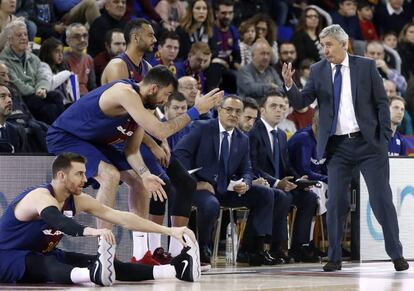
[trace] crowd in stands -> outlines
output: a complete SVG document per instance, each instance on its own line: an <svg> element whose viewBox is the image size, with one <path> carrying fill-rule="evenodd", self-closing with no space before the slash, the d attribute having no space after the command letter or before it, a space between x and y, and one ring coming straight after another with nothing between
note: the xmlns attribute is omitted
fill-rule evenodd
<svg viewBox="0 0 414 291"><path fill-rule="evenodd" d="M299 89L304 87L313 63L320 61L325 56L319 40L319 32L329 24L340 24L350 37L349 52L374 59L390 101L393 136L389 149L390 155L405 155L407 151L404 135L413 135L414 97L414 1L394 0L237 0L159 0L0 0L0 153L47 153L45 138L48 127L71 104L99 86L121 78L133 78L139 83L151 66L162 65L168 67L178 80L178 90L156 114L169 120L193 107L197 96L218 87L227 93L219 107L201 116L202 121L171 137L168 141L174 155L187 169L202 168L197 174L197 188L193 205L197 206L200 228L199 238L202 262L210 263L213 227L218 215L220 205L250 207L251 213L243 250L251 255L249 261L252 265L284 263L287 259L282 247L287 238L286 217L292 204L298 209L290 253L296 261L314 261L317 256L309 239L313 214L317 207L317 196L314 192L294 190L291 179L305 176L327 183L326 167L315 157L317 104L298 110L292 110L283 89L281 70L283 63L290 62L295 70L294 80ZM240 160L232 160L228 170L246 183L238 191L248 194L241 203L226 195L226 185L217 180L218 162L208 157L216 151L227 154L212 146L214 139L227 142L227 136L219 135L219 124L231 137L230 152L237 149Z"/></svg>

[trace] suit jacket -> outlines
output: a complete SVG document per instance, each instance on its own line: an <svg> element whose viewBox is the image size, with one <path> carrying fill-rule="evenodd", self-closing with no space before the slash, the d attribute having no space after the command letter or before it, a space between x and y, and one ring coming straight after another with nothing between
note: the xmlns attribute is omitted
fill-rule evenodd
<svg viewBox="0 0 414 291"><path fill-rule="evenodd" d="M219 167L219 128L218 119L211 119L193 122L190 132L177 143L174 150L174 154L182 163L187 170L202 167L195 175L198 181L205 181L216 187ZM235 127L231 139L227 181L243 178L246 183L251 186L252 175L251 164L249 157L249 142L248 137Z"/></svg>
<svg viewBox="0 0 414 291"><path fill-rule="evenodd" d="M375 62L371 59L357 56L349 55L349 60L352 96L356 119L365 141L375 148L379 149L386 146L392 134L390 126L390 114L388 104L388 99L385 92L382 79L376 67ZM312 65L310 69L310 77L302 91L300 93L295 84L289 91L284 87L290 101L294 108L298 109L303 108L309 105L317 98L320 111L318 129L318 142L317 147L318 159L322 158L328 141L334 116L332 71L330 63L324 59Z"/></svg>
<svg viewBox="0 0 414 291"><path fill-rule="evenodd" d="M27 152L27 137L25 131L23 127L19 125L13 124L7 121L4 136L0 136L0 152L17 153L22 153Z"/></svg>
<svg viewBox="0 0 414 291"><path fill-rule="evenodd" d="M289 159L286 135L284 131L279 129L277 130L280 153L280 177L274 177L275 167L273 158L273 154L267 130L263 122L259 118L255 123L249 133L250 147L250 156L254 174L259 177L263 177L273 186L277 179L281 179L286 176L293 176L296 178L300 178L292 166Z"/></svg>

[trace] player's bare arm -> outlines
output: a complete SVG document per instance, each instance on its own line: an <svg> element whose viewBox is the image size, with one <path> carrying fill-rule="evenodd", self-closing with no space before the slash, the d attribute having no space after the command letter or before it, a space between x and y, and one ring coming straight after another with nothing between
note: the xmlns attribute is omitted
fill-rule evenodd
<svg viewBox="0 0 414 291"><path fill-rule="evenodd" d="M143 159L139 149L144 133L143 129L140 126L126 142L124 150L126 158L128 162L134 170L134 171L140 175L143 181L144 186L155 200L159 200L163 201L167 199L167 195L161 185L165 185L162 179L150 173Z"/></svg>
<svg viewBox="0 0 414 291"><path fill-rule="evenodd" d="M128 230L137 231L157 233L168 235L177 238L184 246L186 245L182 238L184 234L188 234L191 239L195 242L196 240L194 233L186 227L171 228L160 225L138 216L132 213L123 211L116 210L102 204L92 197L86 194L82 194L79 196L75 197L75 204L77 209L104 220L113 224L119 225Z"/></svg>
<svg viewBox="0 0 414 291"><path fill-rule="evenodd" d="M122 60L117 58L113 58L108 64L105 68L102 74L101 80L101 84L103 85L115 80L118 80L124 78L128 78L128 69L126 63Z"/></svg>

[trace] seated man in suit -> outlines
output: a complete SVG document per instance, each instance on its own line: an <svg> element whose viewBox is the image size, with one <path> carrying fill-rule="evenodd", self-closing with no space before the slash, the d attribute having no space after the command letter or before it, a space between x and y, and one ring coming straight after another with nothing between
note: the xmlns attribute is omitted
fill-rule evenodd
<svg viewBox="0 0 414 291"><path fill-rule="evenodd" d="M297 212L294 227L290 255L295 261L307 261L305 262L320 260L313 253L308 250L311 222L316 210L317 198L314 192L294 190L298 186L290 180L300 178L300 177L290 164L287 145L286 133L277 128L278 123L282 120L284 112L286 95L282 92L276 91L270 91L261 101L260 107L261 113L261 117L255 124L249 133L250 145L250 152L253 170L256 175L265 178L273 190L275 201L275 208L273 220L272 247L274 252L281 254L280 248L283 241L287 240L286 217L288 213L291 200L297 207Z"/></svg>
<svg viewBox="0 0 414 291"><path fill-rule="evenodd" d="M13 153L18 153L27 152L27 138L25 134L24 130L21 125L16 124L16 125L6 121L7 118L11 113L13 109L13 105L10 92L6 86L0 84L0 152Z"/></svg>
<svg viewBox="0 0 414 291"><path fill-rule="evenodd" d="M276 262L267 251L263 251L262 243L257 244L258 240L263 242L265 236L272 234L273 192L264 186L252 185L252 174L249 156L249 144L248 137L237 128L239 118L243 110L243 104L239 96L229 95L222 99L221 105L218 109L218 119L213 119L194 122L191 131L177 143L174 153L187 169L192 169L202 167L195 175L197 182L197 190L193 198L193 203L197 206L198 212L197 222L199 226L199 241L201 245L201 251L200 258L202 263L209 263L211 254L209 248L214 224L219 214L220 205L236 207L247 206L250 210L248 226L255 237L256 250L252 250L253 254L250 260L250 264L272 264ZM228 187L230 180L237 181L231 191Z"/></svg>

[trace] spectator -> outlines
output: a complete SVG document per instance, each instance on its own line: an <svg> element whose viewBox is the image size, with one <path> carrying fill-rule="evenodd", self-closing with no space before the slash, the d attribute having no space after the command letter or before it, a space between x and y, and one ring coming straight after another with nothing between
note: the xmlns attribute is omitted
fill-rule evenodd
<svg viewBox="0 0 414 291"><path fill-rule="evenodd" d="M414 112L409 112L405 109L403 119L401 123L398 127L399 132L406 135L413 135L414 131L412 119L411 114ZM384 88L388 98L393 98L398 96L397 88L395 83L393 81L389 80L384 80Z"/></svg>
<svg viewBox="0 0 414 291"><path fill-rule="evenodd" d="M26 20L25 21L27 27L29 40L33 41L35 36L37 35L37 27L35 23L30 19L30 15L33 14L34 10L34 0L17 0L16 3L16 10L15 15L18 17L22 17Z"/></svg>
<svg viewBox="0 0 414 291"><path fill-rule="evenodd" d="M180 51L178 57L181 61L186 59L192 45L197 42L202 42L208 44L214 57L217 55L217 45L215 40L213 37L213 16L211 7L206 0L191 0L189 3L186 14L176 31L180 38Z"/></svg>
<svg viewBox="0 0 414 291"><path fill-rule="evenodd" d="M67 24L76 23L80 23L85 24L86 22L91 26L95 19L100 16L98 5L96 0L54 0L54 4L56 9L58 13L62 18L63 23Z"/></svg>
<svg viewBox="0 0 414 291"><path fill-rule="evenodd" d="M300 84L298 86L298 87L303 88L309 78L310 72L310 66L315 62L312 60L308 59L304 59L300 62L299 67ZM317 105L315 104L316 105L312 107L314 107ZM296 84L298 84L297 82Z"/></svg>
<svg viewBox="0 0 414 291"><path fill-rule="evenodd" d="M88 46L88 32L84 25L77 23L73 23L67 27L66 32L66 40L71 50L64 54L64 60L68 65L71 71L77 75L78 77L80 94L81 96L96 88L96 80L94 67L93 60L91 56L85 53L85 50Z"/></svg>
<svg viewBox="0 0 414 291"><path fill-rule="evenodd" d="M102 14L97 18L95 20L90 27L89 32L89 40L88 53L94 58L101 52L105 51L105 34L103 33L115 28L123 30L127 22L122 19L126 11L126 0L106 0L104 8Z"/></svg>
<svg viewBox="0 0 414 291"><path fill-rule="evenodd" d="M183 94L186 99L188 107L190 108L194 106L196 97L200 92L198 88L198 83L196 79L191 76L184 76L178 79L178 91Z"/></svg>
<svg viewBox="0 0 414 291"><path fill-rule="evenodd" d="M143 59L145 53L153 51L156 41L154 29L148 21L142 18L129 21L125 27L124 31L124 35L127 47L125 52L114 58L110 61L102 74L101 80L101 84L106 84L112 81L127 78L133 79L137 82L141 81L152 66L147 61Z"/></svg>
<svg viewBox="0 0 414 291"><path fill-rule="evenodd" d="M234 4L233 0L219 0L215 2L214 10L216 19L213 29L214 33L214 37L217 43L219 53L212 61L210 66L206 72L206 92L218 87L229 93L236 93L237 89L236 82L237 72L240 68L240 64L241 60L239 42L239 35L236 27L232 23L234 12Z"/></svg>
<svg viewBox="0 0 414 291"><path fill-rule="evenodd" d="M36 24L37 28L37 33L36 35L44 39L51 37L55 37L59 39L63 39L66 28L66 25L60 20L58 18L55 11L54 4L54 0L34 0L34 7L32 12L30 15L30 20Z"/></svg>
<svg viewBox="0 0 414 291"><path fill-rule="evenodd" d="M267 41L263 39L258 39L253 46L252 63L245 66L240 69L237 80L238 92L241 96L248 96L259 99L265 95L270 91L279 87L282 86L282 82L276 70L272 67L270 65L272 50Z"/></svg>
<svg viewBox="0 0 414 291"><path fill-rule="evenodd" d="M156 12L159 14L162 19L164 27L168 30L175 31L179 24L185 16L186 11L182 1L178 0L160 0L155 7Z"/></svg>
<svg viewBox="0 0 414 291"><path fill-rule="evenodd" d="M280 58L278 62L275 66L276 69L279 75L281 74L283 64L286 63L292 63L292 67L295 68L295 73L293 77L294 80L296 84L300 84L299 73L297 61L297 53L295 45L291 42L284 42L279 45L279 52Z"/></svg>
<svg viewBox="0 0 414 291"><path fill-rule="evenodd" d="M276 64L279 58L278 52L277 35L277 29L275 24L271 17L266 14L257 14L252 17L252 21L255 23L256 33L256 39L263 38L267 40L272 49L271 62L272 64Z"/></svg>
<svg viewBox="0 0 414 291"><path fill-rule="evenodd" d="M62 41L52 37L47 39L43 42L39 52L39 56L40 60L46 64L45 70L49 70L49 80L51 80L51 90L57 90L62 93L65 98L63 103L66 104L74 102L75 100L70 99L66 89L67 82L71 74L67 65L63 61L63 45Z"/></svg>
<svg viewBox="0 0 414 291"><path fill-rule="evenodd" d="M26 25L23 20L17 19L7 25L5 30L8 38L8 44L0 54L0 59L4 60L9 70L11 82L16 86L19 92L23 97L31 112L35 118L50 124L64 111L63 103L63 97L58 91L51 91L51 80L48 79L48 75L46 70L42 68L40 59L34 54L28 51L28 41Z"/></svg>
<svg viewBox="0 0 414 291"><path fill-rule="evenodd" d="M240 34L240 44L239 42L241 57L241 67L250 63L252 59L252 47L254 42L256 38L256 34L255 25L251 20L247 20L243 22L242 22L239 28Z"/></svg>
<svg viewBox="0 0 414 291"><path fill-rule="evenodd" d="M179 42L180 40L179 36L174 32L170 31L165 31L160 37L158 44L158 50L155 54L154 58L152 59L150 63L152 66L161 65L168 67L171 72L176 76L177 74L177 67L174 62L178 55L180 44Z"/></svg>
<svg viewBox="0 0 414 291"><path fill-rule="evenodd" d="M359 24L359 20L357 16L357 4L356 0L339 0L339 9L331 14L333 23L338 24L344 29L351 39L356 40L363 40Z"/></svg>
<svg viewBox="0 0 414 291"><path fill-rule="evenodd" d="M28 144L27 151L34 153L47 153L46 140L46 133L49 126L45 123L34 119L22 97L15 87L10 81L9 76L9 71L6 65L3 61L0 61L0 85L7 87L10 90L13 107L13 111L8 117L9 122L23 127L27 135Z"/></svg>
<svg viewBox="0 0 414 291"><path fill-rule="evenodd" d="M125 52L126 46L125 38L122 30L116 28L108 31L105 35L105 50L99 53L94 59L94 64L97 86L101 86L101 77L103 72L105 68L112 58L120 54Z"/></svg>
<svg viewBox="0 0 414 291"><path fill-rule="evenodd" d="M396 128L402 123L404 115L406 102L401 96L390 97L389 102L390 114L391 124L392 136L388 144L388 152L389 156L403 156L407 155L407 143L404 137L400 133Z"/></svg>
<svg viewBox="0 0 414 291"><path fill-rule="evenodd" d="M294 169L296 170L299 175L306 175L311 180L321 181L327 184L328 180L326 164L326 158L318 159L316 149L317 139L317 126L319 118L319 113L316 109L312 121L312 125L296 132L288 141L288 149L290 160Z"/></svg>
<svg viewBox="0 0 414 291"><path fill-rule="evenodd" d="M297 60L299 62L306 58L314 60L316 62L323 58L323 49L320 43L319 34L322 29L321 16L316 9L311 7L307 7L303 11L301 15L295 32L292 38L292 42L293 42L298 53Z"/></svg>
<svg viewBox="0 0 414 291"><path fill-rule="evenodd" d="M384 44L393 49L397 49L398 43L398 37L396 32L390 31L385 33L384 33L382 37Z"/></svg>
<svg viewBox="0 0 414 291"><path fill-rule="evenodd" d="M385 55L384 51L385 51L384 47L382 43L378 41L372 41L367 44L366 49L365 56L374 59L376 63L377 68L382 78L391 80L396 84L398 91L402 94L404 94L407 87L407 83L405 78L394 69L391 69L384 59Z"/></svg>
<svg viewBox="0 0 414 291"><path fill-rule="evenodd" d="M17 18L14 14L16 9L16 0L5 0L0 2L0 52L5 47L7 40L7 36L5 32L4 32L6 25Z"/></svg>
<svg viewBox="0 0 414 291"><path fill-rule="evenodd" d="M358 16L360 29L362 36L363 39L369 41L374 40L378 40L379 38L375 27L373 23L372 24L373 14L373 8L372 4L367 1L361 1L358 3L357 10L357 14Z"/></svg>
<svg viewBox="0 0 414 291"><path fill-rule="evenodd" d="M243 112L240 118L238 126L239 129L246 134L251 130L258 116L259 110L259 106L256 100L250 97L246 97L244 98L243 99Z"/></svg>
<svg viewBox="0 0 414 291"><path fill-rule="evenodd" d="M209 47L206 43L201 42L197 42L192 45L189 53L187 59L183 62L177 63L177 78L184 76L192 76L197 80L198 84L198 88L201 92L205 92L205 76L204 72L209 66L211 61L212 53Z"/></svg>
<svg viewBox="0 0 414 291"><path fill-rule="evenodd" d="M397 50L400 55L402 63L401 68L401 72L404 77L408 80L414 75L414 22L410 22L405 25L401 31L399 35L398 49Z"/></svg>
<svg viewBox="0 0 414 291"><path fill-rule="evenodd" d="M309 126L312 124L312 118L314 114L314 109L310 106L308 106L302 109L293 109L293 110L287 117L287 119L292 121L295 125L296 129L299 130Z"/></svg>
<svg viewBox="0 0 414 291"><path fill-rule="evenodd" d="M3 85L0 85L0 152L19 153L26 152L26 146L27 142L24 130L21 126L17 125L11 123L6 121L7 118L11 113L13 109L13 106L11 94L7 87Z"/></svg>
<svg viewBox="0 0 414 291"><path fill-rule="evenodd" d="M283 113L283 117L281 121L279 122L278 127L278 128L282 130L286 133L287 139L288 140L290 139L297 130L295 125L294 122L286 118L292 111L293 113L293 108L289 106L289 101L286 97L285 99L285 104Z"/></svg>
<svg viewBox="0 0 414 291"><path fill-rule="evenodd" d="M404 0L386 0L384 4L380 4L375 11L374 20L375 25L378 29L378 31L381 35L387 32L392 31L398 34L408 22L412 21L413 13L408 5L407 0L404 6Z"/></svg>

